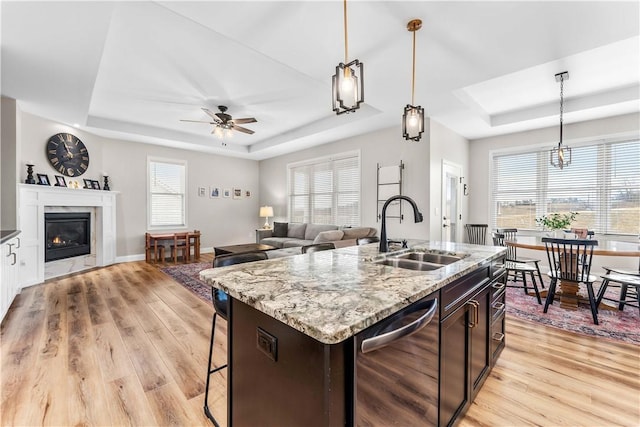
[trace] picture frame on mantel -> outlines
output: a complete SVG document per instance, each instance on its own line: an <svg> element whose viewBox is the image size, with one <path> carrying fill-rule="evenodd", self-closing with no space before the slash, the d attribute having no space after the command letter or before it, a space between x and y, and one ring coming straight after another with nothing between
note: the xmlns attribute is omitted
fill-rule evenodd
<svg viewBox="0 0 640 427"><path fill-rule="evenodd" d="M92 189L93 187L93 181L90 179L85 179L87 178L83 179L84 187L82 188L88 189Z"/></svg>
<svg viewBox="0 0 640 427"><path fill-rule="evenodd" d="M62 187L67 187L67 184L64 176L56 175L55 176L56 182L55 186Z"/></svg>
<svg viewBox="0 0 640 427"><path fill-rule="evenodd" d="M42 174L38 173L37 175L38 179L38 183L39 185L43 185L50 186L51 185L47 174Z"/></svg>

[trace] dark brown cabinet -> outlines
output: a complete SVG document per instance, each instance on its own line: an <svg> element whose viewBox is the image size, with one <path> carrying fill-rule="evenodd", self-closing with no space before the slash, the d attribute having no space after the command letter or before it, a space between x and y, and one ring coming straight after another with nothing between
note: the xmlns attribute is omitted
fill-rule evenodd
<svg viewBox="0 0 640 427"><path fill-rule="evenodd" d="M500 261L485 263L475 270L340 343L324 344L235 299L230 297L228 330L229 338L228 405L229 425L250 425L273 426L289 425L322 426L386 425L401 419L403 425L450 425L466 411L484 382L504 345L504 275ZM394 339L374 349L362 349L365 341L382 338L391 333ZM436 301L433 311L422 303ZM394 333L405 330L412 331L399 338ZM412 325L421 325L419 330L410 330Z"/></svg>
<svg viewBox="0 0 640 427"><path fill-rule="evenodd" d="M441 315L440 380L440 403L439 426L451 425L468 407L481 387L504 344L504 287L500 282L504 276L498 263L481 269L448 288L443 288L443 311ZM499 309L497 314L495 306Z"/></svg>

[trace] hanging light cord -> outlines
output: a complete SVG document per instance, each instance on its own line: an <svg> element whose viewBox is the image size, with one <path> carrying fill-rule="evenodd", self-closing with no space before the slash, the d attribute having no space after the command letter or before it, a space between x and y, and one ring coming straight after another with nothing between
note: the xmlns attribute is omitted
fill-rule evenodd
<svg viewBox="0 0 640 427"><path fill-rule="evenodd" d="M412 98L411 105L415 105L414 101L415 83L415 67L416 47L415 49L416 43L416 30L412 31L413 35L413 54L412 61L413 59L412 78Z"/></svg>
<svg viewBox="0 0 640 427"><path fill-rule="evenodd" d="M560 140L559 144L562 145L563 139L563 85L564 79L562 75L560 77Z"/></svg>
<svg viewBox="0 0 640 427"><path fill-rule="evenodd" d="M344 25L345 45L345 59L344 63L347 64L348 62L348 40L347 19L347 0L344 0L343 5L344 11L343 15L344 17Z"/></svg>

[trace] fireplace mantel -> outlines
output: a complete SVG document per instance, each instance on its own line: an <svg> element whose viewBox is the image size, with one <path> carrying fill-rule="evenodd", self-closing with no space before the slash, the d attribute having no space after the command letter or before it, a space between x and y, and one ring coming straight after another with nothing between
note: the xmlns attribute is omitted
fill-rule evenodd
<svg viewBox="0 0 640 427"><path fill-rule="evenodd" d="M19 227L22 231L21 238L20 287L42 283L45 279L45 246L44 214L46 209L62 207L84 207L93 208L95 215L95 266L106 266L114 263L116 256L116 198L117 192L99 190L75 189L27 184L19 184Z"/></svg>

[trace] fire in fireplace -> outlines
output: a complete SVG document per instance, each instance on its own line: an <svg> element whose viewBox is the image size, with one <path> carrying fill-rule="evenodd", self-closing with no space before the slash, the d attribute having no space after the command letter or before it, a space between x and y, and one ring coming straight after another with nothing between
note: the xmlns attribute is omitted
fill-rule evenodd
<svg viewBox="0 0 640 427"><path fill-rule="evenodd" d="M45 236L46 240L45 251L45 262L89 254L91 253L91 233L90 220L91 214L83 212L67 212L63 213L45 213Z"/></svg>

